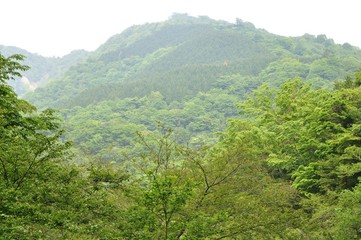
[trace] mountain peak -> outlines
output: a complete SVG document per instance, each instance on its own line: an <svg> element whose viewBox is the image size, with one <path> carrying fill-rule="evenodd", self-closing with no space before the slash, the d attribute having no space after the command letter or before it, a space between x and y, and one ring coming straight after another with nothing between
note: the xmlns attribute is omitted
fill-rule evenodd
<svg viewBox="0 0 361 240"><path fill-rule="evenodd" d="M272 34L240 19L236 19L234 23L214 20L205 16L194 17L186 14L175 13L166 21L133 26L112 37L95 51L88 54L85 60L73 65L51 84L44 89L38 88L30 99L41 105L45 103L53 107L68 107L76 105L87 105L92 103L109 99L132 97L142 97L152 92L159 91L168 101L179 100L188 96L193 96L201 91L209 91L219 79L234 75L250 78L256 78L257 82L268 81L274 85L278 85L287 78L301 77L310 82L315 82L317 86L332 86L330 81L341 78L359 68L361 64L361 51L356 48L338 45L323 35L314 36L308 35L300 37L285 37Z"/></svg>

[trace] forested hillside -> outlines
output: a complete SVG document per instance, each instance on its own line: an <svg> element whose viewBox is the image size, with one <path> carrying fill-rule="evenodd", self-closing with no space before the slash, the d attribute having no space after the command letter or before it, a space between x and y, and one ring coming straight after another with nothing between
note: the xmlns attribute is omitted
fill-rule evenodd
<svg viewBox="0 0 361 240"><path fill-rule="evenodd" d="M195 149L180 141L172 130L160 123L152 131L144 129L138 132L133 139L135 149L125 150L123 162L111 161L107 163L94 159L90 162L76 163L81 157L72 155L69 148L71 143L62 139L63 132L59 120L50 108L39 113L30 103L19 99L7 82L28 68L18 63L23 57L17 54L6 58L0 55L0 147L0 199L0 237L6 239L269 239L359 239L361 235L359 218L361 206L360 182L360 132L361 120L360 101L361 71L356 72L342 81L337 82L334 89L313 89L311 85L298 78L285 81L277 90L266 83L257 88L249 97L236 105L241 117L228 119L229 124L216 143L207 146L203 144ZM150 99L137 99L143 105L159 102L159 94L154 93ZM203 94L198 99L211 97ZM127 101L137 103L133 98Z"/></svg>
<svg viewBox="0 0 361 240"><path fill-rule="evenodd" d="M14 87L15 92L20 95L30 92L34 91L38 87L46 85L49 80L58 76L64 71L65 71L71 66L79 62L87 56L87 52L82 50L74 51L67 55L61 58L57 58L53 57L52 58L46 57L26 51L26 50L15 47L4 46L0 45L0 52L5 56L10 56L14 54L20 54L26 57L24 60L24 64L30 66L30 70L22 73L23 74L22 78L17 78L9 84Z"/></svg>
<svg viewBox="0 0 361 240"><path fill-rule="evenodd" d="M176 14L166 22L154 23L131 27L120 34L112 37L89 56L86 60L71 68L44 88L37 89L34 93L26 98L40 107L49 106L59 108L69 108L75 106L84 106L101 101L137 97L143 97L154 91L159 91L165 98L169 102L195 96L198 92L210 90L219 79L235 75L239 75L245 78L253 78L256 83L267 81L276 86L286 79L298 76L313 84L317 87L331 87L333 79L342 79L359 68L361 61L361 50L348 44L340 45L334 44L332 40L323 35L316 36L306 35L295 38L284 37L271 34L264 30L257 29L251 24L238 19L236 24L221 21L217 21L204 17L196 18L180 14Z"/></svg>
<svg viewBox="0 0 361 240"><path fill-rule="evenodd" d="M295 37L282 37L267 32L239 19L234 23L213 20L207 17L196 18L176 13L168 21L135 26L111 38L94 52L76 52L66 57L52 60L30 55L26 61L23 56L0 50L0 239L285 239L336 239L345 240L361 238L361 150L361 50L348 44L338 45L324 35ZM27 70L42 73L53 71L46 84L20 99L9 84L23 75L27 76ZM37 68L36 62L44 66L44 71L29 69L25 64Z"/></svg>
<svg viewBox="0 0 361 240"><path fill-rule="evenodd" d="M299 77L308 82L315 88L332 88L335 80L343 79L361 66L361 50L348 44L338 45L323 35L316 36L306 35L296 38L278 36L256 28L251 24L238 19L235 24L203 17L196 18L180 14L176 14L167 21L131 27L120 34L112 37L84 60L74 65L43 87L24 97L40 108L49 107L62 108L68 138L73 140L78 151L90 155L95 155L105 160L124 161L123 150L135 148L132 142L136 131L155 130L156 121L160 121L174 130L180 142L187 143L193 146L216 142L218 137L217 133L225 129L228 118L239 116L234 104L243 100L247 94L265 82L276 88L289 78Z"/></svg>

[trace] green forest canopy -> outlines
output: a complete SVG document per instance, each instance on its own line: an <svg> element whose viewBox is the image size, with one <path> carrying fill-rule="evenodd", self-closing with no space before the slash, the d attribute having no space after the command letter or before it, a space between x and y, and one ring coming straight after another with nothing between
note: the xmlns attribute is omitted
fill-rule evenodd
<svg viewBox="0 0 361 240"><path fill-rule="evenodd" d="M171 129L159 123L152 131L141 129L133 140L137 151L124 151L125 161L101 163L94 160L77 164L69 153L69 143L61 140L62 128L52 109L39 112L28 102L19 99L7 82L27 68L17 62L23 58L18 55L7 57L0 56L0 132L1 149L0 156L0 198L0 235L5 239L239 239L359 239L361 235L361 224L359 216L361 207L360 170L360 91L361 71L337 83L335 89L314 89L299 78L288 80L278 88L263 84L246 99L237 105L241 117L228 119L229 124L216 143L190 148L179 142ZM208 99L213 95L200 94L199 99ZM161 107L157 101L151 101L155 110ZM153 98L159 99L160 94L153 94Z"/></svg>
<svg viewBox="0 0 361 240"><path fill-rule="evenodd" d="M77 52L63 59L46 59L36 56L36 65L49 66L51 78L45 86L26 96L34 105L18 97L9 84L20 77L28 67L19 62L24 60L23 55L0 55L0 238L7 239L359 239L361 235L361 209L360 116L361 54L360 50L348 44L338 45L324 35L289 38L274 35L240 20L234 24L202 17L197 18L176 14L169 21L132 27L110 39L93 53ZM47 72L35 68L31 75L41 76ZM46 108L59 107L60 111Z"/></svg>
<svg viewBox="0 0 361 240"><path fill-rule="evenodd" d="M153 92L160 92L167 103L192 98L200 92L207 92L215 87L220 79L228 79L238 75L242 78L238 81L252 80L253 85L258 86L264 82L269 82L273 86L279 86L285 79L300 77L317 88L322 87L332 88L333 81L343 79L357 70L361 63L361 50L348 44L340 45L323 35L314 36L309 34L299 37L284 37L269 33L264 30L255 28L252 24L238 20L236 24L222 21L218 21L205 17L192 17L180 14L176 14L165 22L152 23L130 27L120 34L115 35L93 52L89 53L58 75L54 76L44 87L36 89L34 93L27 95L27 99L40 108L50 107L63 108L71 108L75 106L86 106L104 101L131 98L142 98Z"/></svg>

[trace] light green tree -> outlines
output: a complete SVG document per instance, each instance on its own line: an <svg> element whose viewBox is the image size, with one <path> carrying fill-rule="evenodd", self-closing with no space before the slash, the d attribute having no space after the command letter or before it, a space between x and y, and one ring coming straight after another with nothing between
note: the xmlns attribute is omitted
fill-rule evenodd
<svg viewBox="0 0 361 240"><path fill-rule="evenodd" d="M54 114L54 110L48 109L40 113L37 112L35 107L23 100L18 99L12 88L6 82L22 75L19 73L29 68L16 62L24 58L20 55L14 55L6 58L0 54L0 150L0 175L2 179L1 184L9 188L19 189L32 175L40 173L38 171L44 171L43 167L49 162L65 156L65 151L69 146L68 142L63 143L60 138L63 132L59 125L59 121Z"/></svg>

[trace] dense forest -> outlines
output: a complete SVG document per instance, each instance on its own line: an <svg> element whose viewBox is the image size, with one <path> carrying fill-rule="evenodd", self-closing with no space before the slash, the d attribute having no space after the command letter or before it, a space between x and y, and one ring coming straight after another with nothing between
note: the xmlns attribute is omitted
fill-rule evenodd
<svg viewBox="0 0 361 240"><path fill-rule="evenodd" d="M234 80L239 84L243 84L247 81L256 86L263 82L268 82L274 86L278 86L285 80L289 78L300 77L318 87L325 87L332 88L332 81L343 78L357 70L361 63L361 50L346 43L342 45L334 44L333 40L323 35L314 36L307 34L301 37L294 38L278 36L261 29L256 29L252 24L238 19L236 24L221 21L217 21L204 17L197 18L176 13L172 18L163 22L130 27L120 34L113 36L95 51L89 53L60 74L49 80L45 87L36 89L34 93L24 97L40 108L48 107L69 108L76 106L84 107L103 101L146 96L152 92L160 92L168 103L191 98L201 92L206 92L217 86L217 82L225 78L226 84L230 85L231 80L238 76L243 78ZM244 86L244 90L248 91L248 86Z"/></svg>
<svg viewBox="0 0 361 240"><path fill-rule="evenodd" d="M111 38L94 52L75 52L63 59L31 58L23 52L17 53L0 49L0 239L306 239L361 239L361 110L361 50L348 44L338 45L324 35L289 38L271 34L239 19L234 24L202 17L195 18L176 13L172 18L164 22L131 27L122 33ZM45 74L49 74L43 86L19 98L25 91L20 85L11 84L24 76L42 61L55 65L34 76L34 83Z"/></svg>

